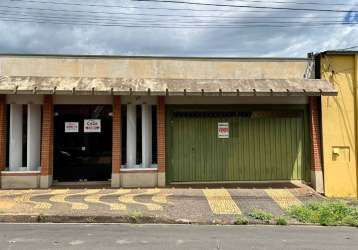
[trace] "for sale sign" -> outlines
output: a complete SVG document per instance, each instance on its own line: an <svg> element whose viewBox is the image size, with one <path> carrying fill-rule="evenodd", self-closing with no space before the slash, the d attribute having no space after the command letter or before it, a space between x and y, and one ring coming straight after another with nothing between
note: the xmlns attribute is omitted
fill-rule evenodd
<svg viewBox="0 0 358 250"><path fill-rule="evenodd" d="M101 120L99 119L85 119L84 122L84 133L97 133L101 132Z"/></svg>
<svg viewBox="0 0 358 250"><path fill-rule="evenodd" d="M77 122L65 122L65 133L78 133L79 131L79 123Z"/></svg>
<svg viewBox="0 0 358 250"><path fill-rule="evenodd" d="M221 139L229 138L229 123L227 122L219 122L218 125L218 138Z"/></svg>

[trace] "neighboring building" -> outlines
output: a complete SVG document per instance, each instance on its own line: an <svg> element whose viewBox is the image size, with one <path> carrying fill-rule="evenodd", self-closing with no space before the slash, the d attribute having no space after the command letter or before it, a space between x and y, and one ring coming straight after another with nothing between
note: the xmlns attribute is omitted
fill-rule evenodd
<svg viewBox="0 0 358 250"><path fill-rule="evenodd" d="M358 180L357 166L358 122L357 124L358 98L358 51L327 51L316 55L317 77L330 81L338 91L338 96L326 97L322 97L321 103L322 115L322 139L323 143L322 148L323 152L324 174L325 193L327 196L344 197L358 197L357 178Z"/></svg>
<svg viewBox="0 0 358 250"><path fill-rule="evenodd" d="M260 58L192 58L84 56L24 55L0 55L0 164L2 188L45 188L60 182L67 183L93 181L111 182L112 187L147 187L194 183L278 182L301 181L312 184L318 192L323 192L318 101L321 95L337 95L336 91L328 81L312 79L313 63L310 59Z"/></svg>

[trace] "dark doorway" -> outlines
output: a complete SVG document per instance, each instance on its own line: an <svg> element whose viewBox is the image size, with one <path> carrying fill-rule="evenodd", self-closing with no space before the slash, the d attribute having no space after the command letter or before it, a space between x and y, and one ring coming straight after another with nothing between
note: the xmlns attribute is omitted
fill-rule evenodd
<svg viewBox="0 0 358 250"><path fill-rule="evenodd" d="M112 105L55 105L54 110L54 180L61 181L106 181L111 178L112 144Z"/></svg>

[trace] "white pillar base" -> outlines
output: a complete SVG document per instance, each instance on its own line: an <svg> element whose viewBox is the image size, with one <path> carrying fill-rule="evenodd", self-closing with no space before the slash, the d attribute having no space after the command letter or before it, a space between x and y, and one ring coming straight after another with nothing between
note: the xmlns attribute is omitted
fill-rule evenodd
<svg viewBox="0 0 358 250"><path fill-rule="evenodd" d="M51 187L53 180L53 176L51 175L47 176L40 176L40 188L47 188Z"/></svg>
<svg viewBox="0 0 358 250"><path fill-rule="evenodd" d="M320 171L315 170L311 170L311 179L312 187L314 188L316 192L323 194L324 192L324 186L323 175L322 171L318 170Z"/></svg>
<svg viewBox="0 0 358 250"><path fill-rule="evenodd" d="M158 187L165 187L166 185L166 181L165 172L158 172L157 176L158 180L157 183Z"/></svg>
<svg viewBox="0 0 358 250"><path fill-rule="evenodd" d="M111 187L114 188L119 188L121 185L120 178L120 174L118 173L112 173L111 180Z"/></svg>

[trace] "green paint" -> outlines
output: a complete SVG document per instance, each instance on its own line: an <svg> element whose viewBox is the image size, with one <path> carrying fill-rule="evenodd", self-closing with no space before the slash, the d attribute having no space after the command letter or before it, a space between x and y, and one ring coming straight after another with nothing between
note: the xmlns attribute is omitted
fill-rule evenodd
<svg viewBox="0 0 358 250"><path fill-rule="evenodd" d="M294 105L282 107L278 106L273 106L269 109L281 111L286 110L301 111L302 115L297 117L244 117L240 116L220 117L178 117L173 115L173 111L196 111L201 109L186 106L174 106L168 106L167 121L167 136L168 182L200 182L223 181L264 181L287 180L309 180L310 162L310 150L307 113L304 106ZM267 107L239 107L231 106L227 109L215 107L201 107L202 111L225 110L248 111L253 110L268 111ZM219 122L229 122L230 137L226 139L219 139L217 127Z"/></svg>

